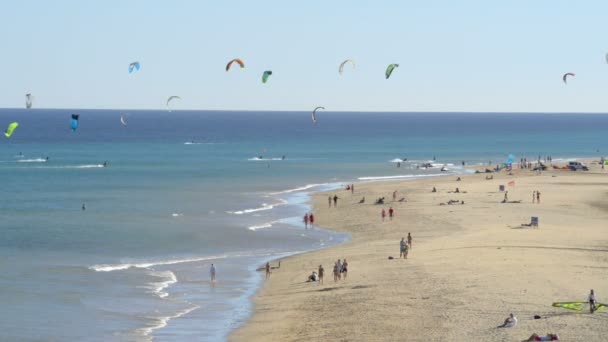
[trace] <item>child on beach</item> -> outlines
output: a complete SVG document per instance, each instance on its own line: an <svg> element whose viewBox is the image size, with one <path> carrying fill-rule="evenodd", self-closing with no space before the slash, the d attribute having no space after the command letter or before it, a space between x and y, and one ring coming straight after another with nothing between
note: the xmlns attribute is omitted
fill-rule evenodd
<svg viewBox="0 0 608 342"><path fill-rule="evenodd" d="M385 209L382 209L381 213L381 217L383 222L385 221L386 213Z"/></svg>
<svg viewBox="0 0 608 342"><path fill-rule="evenodd" d="M389 209L389 216L390 220L392 220L394 215L394 210L391 206Z"/></svg>
<svg viewBox="0 0 608 342"><path fill-rule="evenodd" d="M412 238L411 233L408 232L407 241L410 248L411 250L412 246Z"/></svg>

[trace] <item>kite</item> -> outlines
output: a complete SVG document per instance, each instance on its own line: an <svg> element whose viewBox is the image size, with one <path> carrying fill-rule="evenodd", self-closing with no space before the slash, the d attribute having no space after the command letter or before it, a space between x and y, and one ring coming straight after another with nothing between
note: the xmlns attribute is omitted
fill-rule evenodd
<svg viewBox="0 0 608 342"><path fill-rule="evenodd" d="M121 115L120 120L120 121L123 126L127 126L126 119L126 117L129 115L127 114L123 114L125 115Z"/></svg>
<svg viewBox="0 0 608 342"><path fill-rule="evenodd" d="M387 68L385 72L385 75L386 79L389 79L393 71L396 67L399 67L399 64L390 64Z"/></svg>
<svg viewBox="0 0 608 342"><path fill-rule="evenodd" d="M12 135L14 131L19 125L17 122L12 122L14 123L10 123L4 133L6 138L10 138Z"/></svg>
<svg viewBox="0 0 608 342"><path fill-rule="evenodd" d="M573 73L567 73L563 75L562 79L565 84L567 84L567 77L570 76L574 77L576 75Z"/></svg>
<svg viewBox="0 0 608 342"><path fill-rule="evenodd" d="M78 127L79 123L79 115L77 114L72 114L71 117L71 128L74 133Z"/></svg>
<svg viewBox="0 0 608 342"><path fill-rule="evenodd" d="M232 60L226 65L226 71L229 71L233 63L235 63L239 64L241 69L243 69L245 68L245 64L244 63L241 59L237 58Z"/></svg>
<svg viewBox="0 0 608 342"><path fill-rule="evenodd" d="M26 108L29 109L32 107L33 97L31 93L27 93L25 96L26 100Z"/></svg>
<svg viewBox="0 0 608 342"><path fill-rule="evenodd" d="M177 99L181 100L182 99L178 96L171 96L167 99L166 103L166 107L167 107L169 112L171 111L171 107L169 105L172 100Z"/></svg>
<svg viewBox="0 0 608 342"><path fill-rule="evenodd" d="M320 106L318 107L316 107L313 111L311 115L312 121L314 123L318 122L317 121L316 116L316 111L320 109L326 110L325 109L325 108Z"/></svg>
<svg viewBox="0 0 608 342"><path fill-rule="evenodd" d="M134 72L135 71L139 71L140 67L140 63L137 61L136 61L129 64L129 69L128 69L130 74Z"/></svg>
<svg viewBox="0 0 608 342"><path fill-rule="evenodd" d="M556 302L551 305L555 307L563 308L576 311L582 311L588 302ZM608 305L600 303L596 303L596 307L595 311L598 311L603 309Z"/></svg>
<svg viewBox="0 0 608 342"><path fill-rule="evenodd" d="M356 66L354 61L350 59L347 59L340 64L339 69L339 74L342 75L344 70L344 66L348 63L351 63L353 67L354 70Z"/></svg>
<svg viewBox="0 0 608 342"><path fill-rule="evenodd" d="M268 70L266 71L264 71L262 78L262 82L265 83L266 83L270 75L271 76L273 74L272 71Z"/></svg>

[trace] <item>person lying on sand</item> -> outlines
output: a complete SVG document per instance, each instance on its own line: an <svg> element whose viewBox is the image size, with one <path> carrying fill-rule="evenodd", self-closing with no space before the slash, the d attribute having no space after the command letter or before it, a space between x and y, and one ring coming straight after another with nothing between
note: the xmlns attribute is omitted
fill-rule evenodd
<svg viewBox="0 0 608 342"><path fill-rule="evenodd" d="M506 318L503 324L497 327L502 328L509 328L514 327L516 326L518 321L516 317L515 317L513 313L511 313L508 318Z"/></svg>
<svg viewBox="0 0 608 342"><path fill-rule="evenodd" d="M558 341L560 340L558 335L557 334L547 333L547 335L543 336L537 335L539 334L533 333L528 339L523 341L523 342L542 341Z"/></svg>

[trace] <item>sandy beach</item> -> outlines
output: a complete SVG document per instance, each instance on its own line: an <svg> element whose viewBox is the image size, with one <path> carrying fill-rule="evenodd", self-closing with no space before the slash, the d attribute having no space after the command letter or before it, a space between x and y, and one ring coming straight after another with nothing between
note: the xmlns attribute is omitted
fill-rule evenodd
<svg viewBox="0 0 608 342"><path fill-rule="evenodd" d="M585 301L590 289L595 289L598 301L608 303L608 171L602 171L596 163L589 172L550 170L538 175L528 170L513 170L512 174L502 171L488 181L484 173L461 176L461 182L454 176L414 180L355 184L355 193L343 190L315 194L312 201L317 225L333 230L351 233L352 239L345 244L284 259L254 299L255 311L249 322L228 337L233 341L523 341L533 334L558 333L563 341L606 341L608 337L608 310L589 314L587 307L581 312L551 307L554 301ZM334 282L332 272L334 261L348 259L348 279ZM408 260L399 259L399 241L409 233L414 237ZM324 284L306 282L306 277L321 264L325 267ZM497 328L511 312L520 320L515 328ZM380 212L393 206L396 218L382 222ZM533 216L539 217L539 229L522 227ZM328 208L327 198L336 194L339 198L337 208ZM532 191L541 191L541 203L532 203ZM505 185L510 203L502 203L505 193L498 190L500 185ZM386 197L386 205L374 205L374 199ZM404 202L392 201L392 193L396 190L398 199L405 198ZM452 200L465 204L440 205ZM363 196L366 200L364 204L358 203Z"/></svg>

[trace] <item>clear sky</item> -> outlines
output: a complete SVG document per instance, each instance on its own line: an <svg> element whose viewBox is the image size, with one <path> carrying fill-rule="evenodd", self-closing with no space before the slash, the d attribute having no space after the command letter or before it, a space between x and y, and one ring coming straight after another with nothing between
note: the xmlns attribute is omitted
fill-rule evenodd
<svg viewBox="0 0 608 342"><path fill-rule="evenodd" d="M183 99L174 109L275 110L309 110L319 104L330 110L383 111L503 111L608 112L608 1L524 0L495 1L481 0L368 1L314 0L301 1L107 0L100 1L32 0L6 2L0 12L0 35L3 49L0 58L0 107L23 107L25 93L33 92L37 108L163 109L167 96L178 95ZM346 58L355 59L357 66L340 77L337 71L339 63ZM246 62L246 70L224 70L227 61L238 56ZM401 64L389 80L384 80L384 70L389 63ZM141 72L129 75L128 64L136 60L141 62ZM566 87L560 79L565 72L577 73ZM275 72L267 84L260 83L263 70Z"/></svg>

